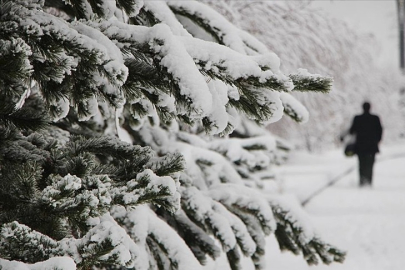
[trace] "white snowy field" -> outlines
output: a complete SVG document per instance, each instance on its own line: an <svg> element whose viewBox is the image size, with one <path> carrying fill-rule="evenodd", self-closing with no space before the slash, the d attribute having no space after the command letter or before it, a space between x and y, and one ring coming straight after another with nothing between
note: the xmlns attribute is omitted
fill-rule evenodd
<svg viewBox="0 0 405 270"><path fill-rule="evenodd" d="M346 251L347 255L346 260L343 264L335 263L329 265L308 266L303 259L288 252L281 253L274 238L267 239L267 269L300 270L310 269L315 270L401 270L405 269L405 145L382 146L374 170L373 188L358 188L357 157L348 158L344 157L340 150L333 151L320 155L311 155L304 153L294 153L288 164L279 171L282 180L281 184L282 192L303 201L330 181L339 178L336 183L321 192L306 204L305 209L308 214L313 225L324 240ZM216 261L214 269L227 269L223 263ZM247 260L244 268L249 270L254 268ZM345 174L342 178L337 176Z"/></svg>
<svg viewBox="0 0 405 270"><path fill-rule="evenodd" d="M314 186L320 186L345 171L351 171L334 185L326 189L309 202L305 208L317 230L324 239L342 249L347 251L346 261L342 264L335 263L331 265L307 266L301 258L285 253L280 254L274 241L269 241L269 248L268 269L298 269L365 270L405 270L405 145L397 145L388 147L381 146L381 154L378 155L374 170L373 188L358 188L357 157L349 158L344 157L340 150L332 152L319 156L313 156L302 154L295 155L289 164L284 170L284 187L286 192L293 191L301 200L306 198Z"/></svg>

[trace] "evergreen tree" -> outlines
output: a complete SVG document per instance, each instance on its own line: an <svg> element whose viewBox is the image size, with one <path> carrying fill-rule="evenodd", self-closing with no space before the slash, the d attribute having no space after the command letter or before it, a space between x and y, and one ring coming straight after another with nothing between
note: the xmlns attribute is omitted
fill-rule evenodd
<svg viewBox="0 0 405 270"><path fill-rule="evenodd" d="M289 77L279 71L279 59L248 33L238 29L210 8L196 1L169 2L133 0L58 1L30 0L0 0L0 268L81 269L201 269L209 256L216 260L222 252L226 253L231 269L240 269L241 254L251 258L257 269L264 269L265 235L274 233L281 248L303 255L309 264L343 261L344 253L319 239L305 220L300 210L283 201L276 193L265 195L259 190L263 179L272 178L271 167L282 159L282 152L288 148L282 140L273 137L257 125L279 120L284 112L298 121L305 121L308 113L288 92L293 91L329 91L332 79L301 70ZM206 41L207 36L216 42Z"/></svg>

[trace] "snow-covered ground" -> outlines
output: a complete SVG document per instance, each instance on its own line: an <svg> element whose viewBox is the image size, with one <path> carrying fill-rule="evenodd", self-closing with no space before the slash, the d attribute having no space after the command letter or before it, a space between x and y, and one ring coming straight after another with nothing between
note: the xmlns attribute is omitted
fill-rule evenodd
<svg viewBox="0 0 405 270"><path fill-rule="evenodd" d="M294 155L288 165L283 168L283 184L284 192L294 192L300 200L304 200L315 191L344 172L349 172L332 186L326 189L309 201L305 208L323 239L347 251L346 261L342 264L335 263L329 266L323 265L308 267L302 258L286 253L279 254L275 241L268 241L269 250L268 269L308 269L319 270L323 269L340 270L405 270L405 144L386 147L382 146L381 152L378 156L374 171L374 183L372 188L358 188L357 157L345 158L340 150L331 152L321 155L311 155L300 153Z"/></svg>
<svg viewBox="0 0 405 270"><path fill-rule="evenodd" d="M346 251L348 256L343 264L335 263L328 265L308 266L303 259L288 252L281 253L278 248L276 240L272 237L267 238L267 269L300 270L392 270L405 270L405 144L392 146L382 146L374 170L374 182L372 188L358 188L357 157L345 158L341 150L333 151L319 155L312 155L305 153L295 153L287 164L278 172L282 179L280 185L283 193L296 197L297 201L303 201L322 188L322 191L305 205L305 209L308 214L313 225L324 240ZM209 269L230 269L224 261L219 260L207 267ZM335 184L323 190L326 183L338 179ZM246 270L254 269L248 260L244 264Z"/></svg>

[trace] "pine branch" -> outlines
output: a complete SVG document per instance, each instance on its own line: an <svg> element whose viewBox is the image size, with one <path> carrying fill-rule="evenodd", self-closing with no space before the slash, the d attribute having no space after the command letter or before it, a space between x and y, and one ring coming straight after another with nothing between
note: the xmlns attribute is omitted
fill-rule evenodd
<svg viewBox="0 0 405 270"><path fill-rule="evenodd" d="M335 261L338 262L343 262L345 257L346 253L322 241L317 236L310 239L307 238L299 224L293 220L288 211L282 209L280 206L272 205L273 210L277 221L277 228L275 234L281 250L288 250L297 255L302 254L309 265L315 265L319 263L319 257L324 264L329 264Z"/></svg>
<svg viewBox="0 0 405 270"><path fill-rule="evenodd" d="M241 264L240 263L241 258L239 253L237 249L237 247L234 247L236 248L230 250L227 252L226 253L229 265L232 270L241 270L243 269Z"/></svg>
<svg viewBox="0 0 405 270"><path fill-rule="evenodd" d="M145 166L155 172L156 175L161 176L165 176L170 175L174 173L179 172L184 170L185 162L184 157L179 153L169 153L171 154L166 154L166 155L157 159L151 159L149 163Z"/></svg>
<svg viewBox="0 0 405 270"><path fill-rule="evenodd" d="M78 19L83 19L87 18L89 13L91 14L91 10L88 10L85 2L84 4L83 1L79 0L69 0L67 7L65 7L61 8L62 10L67 11L71 11L67 14L72 14L72 16ZM54 6L53 4L50 6ZM66 5L65 1L64 4ZM59 7L60 8L60 4Z"/></svg>
<svg viewBox="0 0 405 270"><path fill-rule="evenodd" d="M229 209L232 213L239 217L246 226L247 229L251 237L255 243L256 244L256 248L253 254L250 256L253 262L260 261L260 258L264 256L265 254L265 246L266 248L265 238L266 236L261 227L257 219L252 215L238 209L232 208L234 209Z"/></svg>
<svg viewBox="0 0 405 270"><path fill-rule="evenodd" d="M273 114L273 113L268 105L264 105L257 102L257 98L256 100L252 95L252 92L247 92L248 94L247 96L243 95L237 100L230 99L229 104L240 111L245 114L250 118L257 120L259 122L265 121L270 118Z"/></svg>
<svg viewBox="0 0 405 270"><path fill-rule="evenodd" d="M130 18L130 23L136 25L152 26L157 24L160 23L161 23L161 21L157 19L155 15L151 12L145 9L146 8L141 8L138 15Z"/></svg>
<svg viewBox="0 0 405 270"><path fill-rule="evenodd" d="M71 17L78 17L76 16L75 15L75 11L71 5L65 3L65 1L61 0L45 0L44 7L48 7L55 8L58 10L62 11L67 14Z"/></svg>
<svg viewBox="0 0 405 270"><path fill-rule="evenodd" d="M278 77L274 75L269 77L265 79L261 78L251 75L247 77L237 78L229 74L229 67L227 67L225 61L211 64L210 69L206 69L207 63L203 61L198 61L198 66L201 73L206 75L214 79L218 79L230 85L233 85L242 90L243 93L249 91L249 88L264 88L271 89L277 91L288 91L286 84L286 82L282 80ZM267 67L261 67L264 72Z"/></svg>
<svg viewBox="0 0 405 270"><path fill-rule="evenodd" d="M303 120L301 115L296 112L291 106L288 105L290 104L283 104L284 106L284 113L294 120L299 123L299 122L303 122L301 121Z"/></svg>
<svg viewBox="0 0 405 270"><path fill-rule="evenodd" d="M24 106L19 109L15 109L15 104L5 104L0 101L0 125L3 125L7 128L16 128L20 130L29 130L34 131L39 130L45 128L48 124L48 119L46 114L42 108L35 107L31 107L28 101Z"/></svg>
<svg viewBox="0 0 405 270"><path fill-rule="evenodd" d="M9 37L6 39L0 39L0 51L2 52L0 55L0 88L3 93L1 94L9 97L20 96L28 88L29 80L33 70L28 58L32 52L26 43L20 38ZM6 7L0 4L0 9Z"/></svg>
<svg viewBox="0 0 405 270"><path fill-rule="evenodd" d="M180 210L173 215L164 211L158 211L158 215L159 214L167 221L169 225L173 227L183 239L190 248L194 255L199 261L203 265L205 265L207 261L206 255L208 254L211 258L215 259L219 257L221 252L211 237L202 229L192 222L182 210Z"/></svg>
<svg viewBox="0 0 405 270"><path fill-rule="evenodd" d="M87 176L91 175L96 172L99 165L96 160L96 156L87 152L85 153L80 153L75 156L69 156L62 160L64 161L55 162L61 164L57 168L58 173L63 176L70 174L75 175L81 178ZM107 171L103 172L107 174ZM105 170L107 168L102 168Z"/></svg>
<svg viewBox="0 0 405 270"><path fill-rule="evenodd" d="M107 260L103 259L103 263L100 262L100 258L106 257L114 250L114 246L111 239L107 238L101 242L96 245L93 244L90 248L88 245L87 247L88 243L84 243L78 246L78 252L86 256L78 266L83 269L87 269L95 266L108 265L113 265L117 258L112 258Z"/></svg>
<svg viewBox="0 0 405 270"><path fill-rule="evenodd" d="M135 167L143 166L151 158L152 154L152 150L148 147L141 147L137 145L131 145L127 143L120 141L116 138L112 137L102 137L86 139L82 137L78 136L71 139L71 140L66 146L66 150L68 150L73 154L78 154L87 151L96 154L107 156L112 156L117 159L122 160L138 160Z"/></svg>
<svg viewBox="0 0 405 270"><path fill-rule="evenodd" d="M291 74L293 75L289 75L289 76L293 82L294 86L294 91L307 92L311 91L313 92L317 92L326 93L330 92L332 88L333 78L329 77L316 76L312 75L311 77L309 73L308 76L307 76L300 74Z"/></svg>
<svg viewBox="0 0 405 270"><path fill-rule="evenodd" d="M137 11L137 5L139 2L135 0L117 0L117 7L120 9L124 10L127 13L125 14L131 15Z"/></svg>
<svg viewBox="0 0 405 270"><path fill-rule="evenodd" d="M154 259L157 265L158 269L163 270L172 270L172 265L165 249L152 237L147 237L147 242L150 252Z"/></svg>
<svg viewBox="0 0 405 270"><path fill-rule="evenodd" d="M171 84L170 84L168 79L165 79L165 74L159 74L159 72L152 62L145 57L141 54L136 58L127 58L125 63L129 70L129 76L123 87L126 97L129 101L138 99L143 97L142 92L142 88L150 88L165 92L170 93ZM165 84L165 80L167 83Z"/></svg>
<svg viewBox="0 0 405 270"><path fill-rule="evenodd" d="M43 149L37 147L33 144L26 138L22 136L18 133L13 133L6 137L3 145L1 145L0 154L1 152L1 157L0 161L15 163L18 167L21 163L30 162L35 162L39 164L44 164L46 160L50 157L49 153ZM8 133L6 130L6 134Z"/></svg>
<svg viewBox="0 0 405 270"><path fill-rule="evenodd" d="M217 30L220 30L211 27L208 20L202 17L198 16L198 13L190 14L187 9L180 7L174 5L174 6L169 4L170 9L176 14L179 15L183 16L191 20L206 31L206 32L210 34L217 44L218 43L222 45L226 45L225 44L222 38L224 36Z"/></svg>
<svg viewBox="0 0 405 270"><path fill-rule="evenodd" d="M22 164L4 163L4 169L2 165L1 171L2 179L0 183L0 189L4 192L9 194L18 200L13 202L17 205L18 201L23 202L28 202L31 200L35 199L38 192L37 187L37 183L42 175L42 168L34 162L30 161Z"/></svg>
<svg viewBox="0 0 405 270"><path fill-rule="evenodd" d="M0 256L3 258L23 261L32 263L50 258L54 254L54 250L57 246L56 241L39 233L34 231L26 226L14 221L14 222L3 224L0 228Z"/></svg>

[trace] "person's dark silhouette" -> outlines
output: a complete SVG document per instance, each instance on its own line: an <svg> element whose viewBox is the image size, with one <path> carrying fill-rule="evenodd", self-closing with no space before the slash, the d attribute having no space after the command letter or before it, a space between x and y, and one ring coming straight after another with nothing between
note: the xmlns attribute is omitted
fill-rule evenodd
<svg viewBox="0 0 405 270"><path fill-rule="evenodd" d="M370 113L370 103L366 102L363 105L363 114L355 116L351 127L349 131L350 133L355 135L356 139L354 150L358 157L359 163L360 186L372 185L373 167L375 159L375 154L379 152L379 148L378 145L381 140L382 136L382 128L379 117Z"/></svg>

